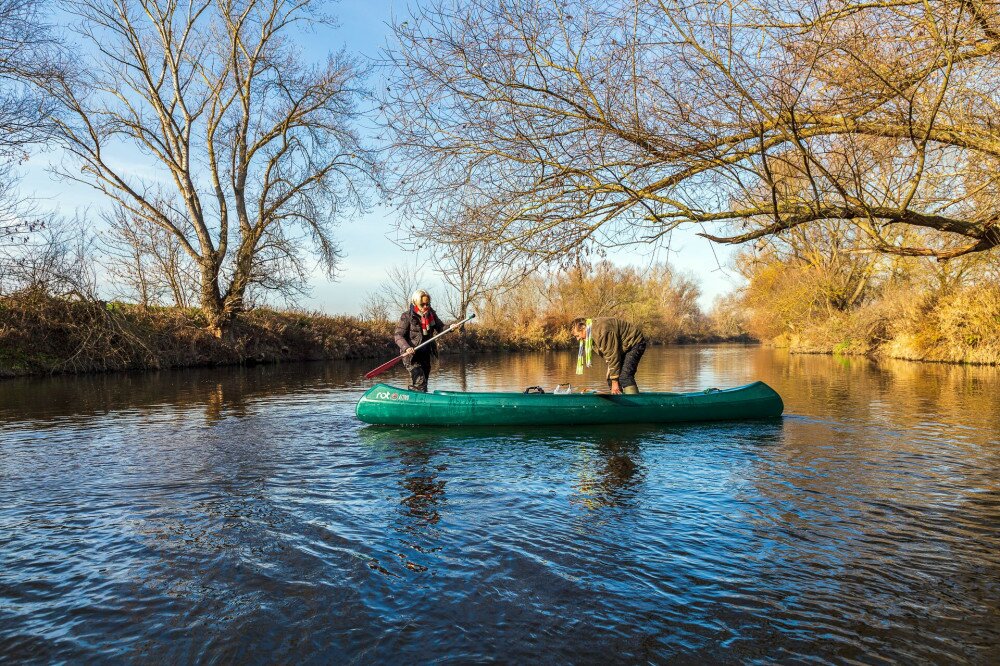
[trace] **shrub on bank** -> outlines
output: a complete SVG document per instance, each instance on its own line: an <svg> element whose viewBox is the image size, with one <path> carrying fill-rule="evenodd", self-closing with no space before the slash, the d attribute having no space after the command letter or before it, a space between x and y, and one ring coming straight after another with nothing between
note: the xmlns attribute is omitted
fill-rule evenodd
<svg viewBox="0 0 1000 666"><path fill-rule="evenodd" d="M825 317L811 320L795 331L786 331L772 338L768 343L800 353L830 353L850 355L855 354L911 360L983 364L1000 364L1000 286L966 288L938 296L913 288L901 288L851 310L834 312Z"/></svg>
<svg viewBox="0 0 1000 666"><path fill-rule="evenodd" d="M1000 364L1000 286L966 288L942 297L907 320L902 321L895 336L885 345L883 352L895 358L981 364Z"/></svg>

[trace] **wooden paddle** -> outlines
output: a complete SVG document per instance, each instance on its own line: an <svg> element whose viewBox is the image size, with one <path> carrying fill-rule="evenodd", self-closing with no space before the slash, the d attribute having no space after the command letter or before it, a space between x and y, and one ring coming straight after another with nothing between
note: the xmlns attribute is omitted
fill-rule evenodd
<svg viewBox="0 0 1000 666"><path fill-rule="evenodd" d="M404 353L372 370L365 374L365 379L371 379L375 377L398 364L407 354ZM463 320L453 324L437 335L425 341L419 345L413 348L414 352L418 349L427 345L442 336L459 327L474 318L476 314L472 314Z"/></svg>

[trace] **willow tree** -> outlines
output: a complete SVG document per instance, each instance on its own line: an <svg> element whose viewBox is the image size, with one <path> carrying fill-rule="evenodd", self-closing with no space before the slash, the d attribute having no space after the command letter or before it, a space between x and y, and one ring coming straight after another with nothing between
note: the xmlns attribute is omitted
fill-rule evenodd
<svg viewBox="0 0 1000 666"><path fill-rule="evenodd" d="M989 250L1000 244L1000 126L995 121L1000 100L1000 8L980 0L819 0L805 5L797 0L564 0L438 0L394 26L398 47L386 53L393 79L384 92L384 111L395 138L398 191L425 232L440 238L469 237L460 217L443 216L457 192L474 187L499 213L472 231L481 241L501 242L527 252L554 256L591 243L608 244L656 239L683 225L699 225L701 234L719 243L745 243L831 220L856 225L861 250L944 259Z"/></svg>
<svg viewBox="0 0 1000 666"><path fill-rule="evenodd" d="M212 331L221 336L253 289L287 292L302 284L308 270L306 249L313 249L327 269L333 272L340 252L330 230L339 215L364 204L364 184L373 172L373 161L353 128L361 71L357 63L342 52L328 55L320 64L307 63L295 42L308 29L325 21L310 0L81 0L70 7L78 16L82 41L80 75L53 90L69 114L59 127L70 159L62 173L99 189L127 216L161 228L177 241L198 268L200 303Z"/></svg>

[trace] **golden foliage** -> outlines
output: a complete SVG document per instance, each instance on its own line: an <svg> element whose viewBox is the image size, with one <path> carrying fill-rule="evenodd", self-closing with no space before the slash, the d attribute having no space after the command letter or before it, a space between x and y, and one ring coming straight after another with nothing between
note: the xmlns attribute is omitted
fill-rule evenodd
<svg viewBox="0 0 1000 666"><path fill-rule="evenodd" d="M644 270L633 267L620 267L603 260L595 264L581 263L567 269L530 277L514 289L497 296L486 296L480 310L482 323L485 327L505 330L515 340L529 340L541 345L547 340L556 345L571 341L565 328L574 317L619 317L637 324L651 339L662 342L672 342L682 338L704 336L708 330L708 323L697 302L701 292L692 277L675 272L667 264L658 264Z"/></svg>
<svg viewBox="0 0 1000 666"><path fill-rule="evenodd" d="M830 288L846 270L861 274L847 264L867 262L865 255L845 254L831 274L832 264L806 261L797 253L782 254L773 250L762 253L744 252L737 263L749 281L740 298L748 310L748 330L762 339L797 351L873 355L907 359L967 363L1000 364L1000 286L996 281L1000 252L984 253L942 263L913 258L885 260L870 266L859 298L846 302L840 298L843 292Z"/></svg>

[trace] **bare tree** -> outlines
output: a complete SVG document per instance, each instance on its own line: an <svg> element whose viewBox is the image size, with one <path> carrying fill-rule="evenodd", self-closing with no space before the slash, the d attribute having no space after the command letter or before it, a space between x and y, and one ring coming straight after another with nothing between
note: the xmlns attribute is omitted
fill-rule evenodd
<svg viewBox="0 0 1000 666"><path fill-rule="evenodd" d="M361 304L359 315L361 320L373 322L385 322L390 321L393 316L393 310L389 305L378 293L373 291L367 294Z"/></svg>
<svg viewBox="0 0 1000 666"><path fill-rule="evenodd" d="M632 267L619 267L605 260L594 264L579 262L565 270L552 272L546 276L548 284L545 289L546 298L563 323L567 323L573 318L579 316L605 317L610 316L629 316L628 309L640 300L647 299L653 292L647 289L638 270Z"/></svg>
<svg viewBox="0 0 1000 666"><path fill-rule="evenodd" d="M369 320L395 320L401 311L406 309L415 290L421 287L424 275L419 256L413 259L413 264L400 263L390 266L387 270L385 279L380 282L376 289L369 293L362 305L362 317Z"/></svg>
<svg viewBox="0 0 1000 666"><path fill-rule="evenodd" d="M94 257L94 238L88 231L85 219L81 217L67 218L50 217L44 220L30 239L4 247L0 245L0 294L7 295L19 292L41 294L67 300L92 302L97 300L97 278Z"/></svg>
<svg viewBox="0 0 1000 666"><path fill-rule="evenodd" d="M482 242L476 238L478 228L489 215L486 211L471 206L465 208L461 214L462 219L453 225L460 233L435 243L434 265L442 280L449 289L444 296L449 315L456 320L463 320L468 316L471 305L480 301L488 293L497 296L516 285L537 266L525 261L507 245L488 241Z"/></svg>
<svg viewBox="0 0 1000 666"><path fill-rule="evenodd" d="M11 164L0 164L0 248L20 245L28 242L31 236L45 226L42 219L34 217L30 203L20 196L17 190L18 179ZM4 265L0 262L0 272Z"/></svg>
<svg viewBox="0 0 1000 666"><path fill-rule="evenodd" d="M7 162L24 158L28 146L46 136L53 103L35 86L60 73L60 63L56 47L42 16L44 0L0 0L0 160Z"/></svg>
<svg viewBox="0 0 1000 666"><path fill-rule="evenodd" d="M70 117L58 126L71 160L61 174L97 188L133 219L155 225L171 235L199 269L199 302L214 333L221 336L236 314L245 309L251 289L286 292L302 285L307 249L314 249L323 265L332 273L340 256L330 230L337 217L366 203L362 185L375 173L372 158L353 129L361 72L357 63L341 52L319 65L304 64L294 44L295 32L325 21L311 0L199 0L190 4L164 0L83 0L71 6L80 19L80 35L96 56L81 67L81 75L53 89ZM137 169L134 160L139 154L145 159ZM121 146L132 151L123 160Z"/></svg>
<svg viewBox="0 0 1000 666"><path fill-rule="evenodd" d="M144 306L169 304L179 307L188 307L198 302L198 265L187 254L176 236L145 218L131 215L119 206L104 217L109 231L104 236L104 253L108 257L107 270L118 293Z"/></svg>
<svg viewBox="0 0 1000 666"><path fill-rule="evenodd" d="M655 239L684 224L704 225L703 236L722 243L741 243L829 220L846 220L857 227L862 250L944 259L989 250L1000 244L1000 130L994 120L1000 105L1000 8L980 0L878 0L874 2L766 0L739 3L728 0L436 0L393 27L399 47L386 54L394 79L384 94L383 112L395 138L396 189L426 230L442 238L456 233L454 219L440 214L467 187L499 212L476 232L480 240L507 243L524 252L554 256L586 244L608 245ZM924 230L915 246L907 229Z"/></svg>
<svg viewBox="0 0 1000 666"><path fill-rule="evenodd" d="M862 233L857 227L840 220L823 220L807 226L798 226L779 236L763 239L737 257L738 270L749 280L763 269L776 264L805 270L809 273L815 299L828 311L849 309L862 302L869 293L874 290L883 275L902 260L897 256L874 253L859 253L852 250L864 239L858 238Z"/></svg>
<svg viewBox="0 0 1000 666"><path fill-rule="evenodd" d="M734 339L748 336L747 327L747 314L739 293L730 293L716 298L708 315L710 333L726 339Z"/></svg>

